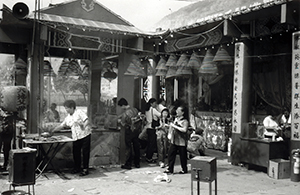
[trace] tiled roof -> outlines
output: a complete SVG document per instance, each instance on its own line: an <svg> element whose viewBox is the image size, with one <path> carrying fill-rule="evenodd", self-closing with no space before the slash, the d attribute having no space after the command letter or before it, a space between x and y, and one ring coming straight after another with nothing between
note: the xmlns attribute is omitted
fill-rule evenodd
<svg viewBox="0 0 300 195"><path fill-rule="evenodd" d="M174 31L178 31L186 29L192 28L217 21L221 21L225 19L231 19L232 17L244 14L266 8L292 1L293 0L226 0L203 0L182 8L177 11L170 14L165 17L155 25L156 28L169 29Z"/></svg>

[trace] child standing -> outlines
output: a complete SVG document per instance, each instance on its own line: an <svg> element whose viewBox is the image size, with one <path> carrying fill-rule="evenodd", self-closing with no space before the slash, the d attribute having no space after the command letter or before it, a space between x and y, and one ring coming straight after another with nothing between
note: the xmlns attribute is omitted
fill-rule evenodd
<svg viewBox="0 0 300 195"><path fill-rule="evenodd" d="M167 150L167 134L169 127L169 116L170 118L169 110L166 108L164 108L161 112L161 116L159 121L160 123L160 124L157 128L156 126L157 144L157 148L159 164L160 167L163 168L165 167L165 161Z"/></svg>

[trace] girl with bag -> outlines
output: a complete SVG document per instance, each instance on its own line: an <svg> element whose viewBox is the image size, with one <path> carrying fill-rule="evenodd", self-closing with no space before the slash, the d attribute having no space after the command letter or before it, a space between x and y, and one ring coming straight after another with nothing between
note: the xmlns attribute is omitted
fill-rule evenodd
<svg viewBox="0 0 300 195"><path fill-rule="evenodd" d="M157 144L157 148L159 164L160 167L163 168L165 167L165 161L167 150L167 134L169 127L169 115L170 117L169 110L166 108L161 111L161 117L159 121L160 124L157 128L156 126Z"/></svg>

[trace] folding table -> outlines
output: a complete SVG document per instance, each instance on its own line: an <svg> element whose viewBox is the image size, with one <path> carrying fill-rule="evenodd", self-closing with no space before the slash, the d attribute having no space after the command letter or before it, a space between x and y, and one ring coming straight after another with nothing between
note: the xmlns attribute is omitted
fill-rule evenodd
<svg viewBox="0 0 300 195"><path fill-rule="evenodd" d="M60 135L56 136L52 136L47 138L41 137L35 136L37 137L26 138L22 141L28 146L36 146L40 155L41 159L36 169L37 176L35 177L37 178L43 173L49 164L51 165L54 170L56 170L51 161L66 143L74 141L74 140L64 135ZM45 147L45 145L48 145L48 148Z"/></svg>

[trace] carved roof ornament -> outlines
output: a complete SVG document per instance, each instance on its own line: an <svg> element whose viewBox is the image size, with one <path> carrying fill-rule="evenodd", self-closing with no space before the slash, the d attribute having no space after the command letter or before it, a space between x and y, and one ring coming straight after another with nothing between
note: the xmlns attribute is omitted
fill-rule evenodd
<svg viewBox="0 0 300 195"><path fill-rule="evenodd" d="M86 4L85 0L82 0L81 3L83 9L88 12L92 11L94 8L94 4L95 6L94 1L95 0L91 0L90 4L89 4L87 8L87 2Z"/></svg>

